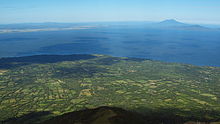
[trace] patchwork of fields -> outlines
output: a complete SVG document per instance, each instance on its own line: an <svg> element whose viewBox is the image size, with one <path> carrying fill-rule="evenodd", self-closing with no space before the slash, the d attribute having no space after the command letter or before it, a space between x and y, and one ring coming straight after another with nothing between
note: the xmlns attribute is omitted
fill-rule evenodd
<svg viewBox="0 0 220 124"><path fill-rule="evenodd" d="M183 64L167 63L142 59L126 58L113 57L102 55L92 55L93 57L86 59L72 60L72 61L64 59L61 61L40 63L36 62L17 61L15 62L7 60L7 69L0 69L0 120L6 120L10 118L19 117L32 112L39 112L46 111L52 113L42 118L47 119L54 116L73 111L89 108L95 108L101 106L106 106L119 107L145 114L156 113L167 113L163 116L175 115L185 118L190 118L200 120L205 120L216 121L216 119L220 118L220 68L214 67L202 67ZM29 57L34 58L35 56Z"/></svg>

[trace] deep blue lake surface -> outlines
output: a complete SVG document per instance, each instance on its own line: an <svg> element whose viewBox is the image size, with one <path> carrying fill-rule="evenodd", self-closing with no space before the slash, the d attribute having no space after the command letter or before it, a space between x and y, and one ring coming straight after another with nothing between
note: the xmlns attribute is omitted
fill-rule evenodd
<svg viewBox="0 0 220 124"><path fill-rule="evenodd" d="M174 30L156 29L152 29L141 27L125 27L101 27L94 29L77 30L65 31L50 31L40 32L18 33L14 33L0 34L0 57L22 56L44 54L105 54L115 56L131 57L144 58L155 60L159 60L169 62L175 62L192 64L197 65L220 66L220 31L212 30L192 31L194 30Z"/></svg>

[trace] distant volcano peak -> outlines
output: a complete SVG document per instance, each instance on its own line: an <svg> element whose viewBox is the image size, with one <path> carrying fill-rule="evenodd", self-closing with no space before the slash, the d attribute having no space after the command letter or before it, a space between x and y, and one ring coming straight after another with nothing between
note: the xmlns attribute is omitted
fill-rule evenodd
<svg viewBox="0 0 220 124"><path fill-rule="evenodd" d="M179 22L174 19L167 19L169 20L165 20L161 22L160 23L160 24L164 24L175 25L186 25L186 24Z"/></svg>
<svg viewBox="0 0 220 124"><path fill-rule="evenodd" d="M173 19L168 19L163 21L172 22L179 22L177 20Z"/></svg>
<svg viewBox="0 0 220 124"><path fill-rule="evenodd" d="M157 22L157 26L164 28L173 28L177 29L192 30L208 30L209 28L204 27L200 25L196 25L184 23L177 21L174 19L168 19L163 21L162 21L158 23Z"/></svg>

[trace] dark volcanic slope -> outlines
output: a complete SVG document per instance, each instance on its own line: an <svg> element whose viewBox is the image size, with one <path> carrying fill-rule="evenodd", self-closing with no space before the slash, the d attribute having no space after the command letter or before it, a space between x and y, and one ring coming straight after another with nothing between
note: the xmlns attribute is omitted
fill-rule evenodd
<svg viewBox="0 0 220 124"><path fill-rule="evenodd" d="M90 109L73 112L62 115L49 120L42 123L40 124L145 124L145 121L143 116L139 114L132 112L126 111L122 109L118 108L108 107L101 107L94 109Z"/></svg>
<svg viewBox="0 0 220 124"><path fill-rule="evenodd" d="M203 122L189 121L189 119L185 119L178 116L166 114L167 113L152 113L149 115L143 115L136 112L125 110L120 108L114 107L102 106L104 107L100 107L93 109L87 109L68 113L58 116L52 118L48 120L38 123L39 124L220 124L220 122ZM50 114L47 112L40 112L38 113L33 113L20 117L16 119L6 120L8 121L3 122L3 124L31 124L36 121L40 119L42 116Z"/></svg>

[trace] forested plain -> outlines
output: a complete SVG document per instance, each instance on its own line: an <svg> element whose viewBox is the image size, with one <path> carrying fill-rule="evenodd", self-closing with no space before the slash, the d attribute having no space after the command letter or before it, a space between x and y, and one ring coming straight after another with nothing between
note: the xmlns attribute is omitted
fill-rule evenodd
<svg viewBox="0 0 220 124"><path fill-rule="evenodd" d="M103 55L63 55L58 56L48 55L40 55L36 56L11 58L4 58L0 59L0 120L3 122L14 118L18 118L33 112L48 112L48 114L44 114L38 118L33 118L32 122L40 122L65 113L90 108L96 108L102 106L119 107L130 111L134 111L145 115L165 117L178 117L186 120L216 122L220 119L220 67L196 66L187 64L169 63L144 59L120 57L115 57Z"/></svg>

